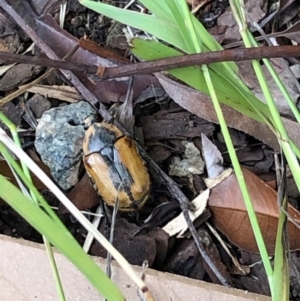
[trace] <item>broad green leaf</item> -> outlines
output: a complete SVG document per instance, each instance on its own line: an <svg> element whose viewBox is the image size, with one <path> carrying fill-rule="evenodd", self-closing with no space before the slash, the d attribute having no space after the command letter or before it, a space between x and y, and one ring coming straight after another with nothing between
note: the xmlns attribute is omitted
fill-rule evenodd
<svg viewBox="0 0 300 301"><path fill-rule="evenodd" d="M165 0L150 0L152 1L146 0L142 0L138 1L141 2L147 9L151 11L154 16L157 17L168 20L172 22L173 22L174 18L174 17L169 9L167 5L167 1Z"/></svg>
<svg viewBox="0 0 300 301"><path fill-rule="evenodd" d="M191 21L190 14L187 4L185 0L179 0L177 1L166 1L170 10L173 14L175 23L178 28L185 43L187 51L187 53L194 53L198 52L197 47L198 42L195 34L193 25Z"/></svg>
<svg viewBox="0 0 300 301"><path fill-rule="evenodd" d="M168 4L171 5L174 0L142 0L141 3L151 11L154 15L149 15L122 9L106 4L89 0L80 0L79 2L83 5L97 12L129 26L142 30L154 36L158 39L162 40L170 44L187 53L189 53L188 49L184 40L186 38L180 33L180 29L177 25ZM192 14L191 16L194 28L198 35L198 39L202 41L205 50L207 51L222 50L223 49L219 43L211 36L197 19ZM237 73L238 68L234 62L224 62L225 70L227 69L232 74ZM239 81L238 76L234 81Z"/></svg>
<svg viewBox="0 0 300 301"><path fill-rule="evenodd" d="M160 39L185 51L186 49L184 41L177 27L167 19L161 18L156 17L152 15L143 14L114 7L110 5L98 2L91 1L87 0L81 0L80 3L85 6L99 13L125 24L144 31L149 33Z"/></svg>
<svg viewBox="0 0 300 301"><path fill-rule="evenodd" d="M0 174L0 197L4 200L30 224L39 232L42 234L61 252L82 272L107 300L114 301L124 301L124 298L119 290L105 274L83 250L66 228L53 221L50 216L47 215L43 209L32 203L30 199L26 197L12 184L4 177Z"/></svg>
<svg viewBox="0 0 300 301"><path fill-rule="evenodd" d="M214 68L217 67L222 68L222 64L217 63L208 65L212 71L211 75L219 100L223 103L244 114L249 117L261 122L265 122L264 116L268 116L268 107L256 98L250 92L245 95L241 94L239 90L218 73L214 72ZM130 41L133 46L132 51L136 56L146 61L181 55L181 53L160 43L155 41L145 40L135 38ZM192 87L208 95L209 93L202 71L197 67L185 67L187 68L173 69L167 72ZM261 116L253 107L259 108L259 110L263 116Z"/></svg>

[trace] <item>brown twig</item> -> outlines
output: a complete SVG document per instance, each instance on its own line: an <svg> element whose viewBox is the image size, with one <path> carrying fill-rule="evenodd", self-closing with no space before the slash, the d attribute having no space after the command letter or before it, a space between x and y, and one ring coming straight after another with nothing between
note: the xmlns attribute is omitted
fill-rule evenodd
<svg viewBox="0 0 300 301"><path fill-rule="evenodd" d="M113 78L133 75L153 73L178 68L186 67L194 65L198 65L229 61L238 61L268 58L291 57L300 57L300 45L294 46L271 46L247 48L230 49L218 51L181 55L167 58L132 64L122 65L115 67L106 67L93 65L89 65L72 62L66 62L59 60L53 60L49 59L2 52L0 52L0 59L4 60L8 63L22 63L45 66L60 69L83 72L84 74L96 75L103 79Z"/></svg>
<svg viewBox="0 0 300 301"><path fill-rule="evenodd" d="M98 67L94 65L89 65L72 62L68 61L58 60L33 56L26 55L16 54L5 52L0 52L0 59L5 61L7 63L22 63L27 64L38 65L47 67L51 68L82 72L88 74L96 74Z"/></svg>
<svg viewBox="0 0 300 301"><path fill-rule="evenodd" d="M138 145L139 150L141 154L146 160L147 162L154 170L164 181L170 192L175 199L178 200L186 222L194 240L199 252L203 259L210 269L214 274L221 284L225 286L230 287L230 285L226 279L219 270L206 251L203 245L198 236L198 234L190 217L189 212L189 205L190 203L186 196L185 196L174 181L165 173L161 169L148 155L143 148Z"/></svg>
<svg viewBox="0 0 300 301"><path fill-rule="evenodd" d="M277 46L259 47L247 48L231 49L218 51L198 53L196 54L183 55L162 59L115 67L105 68L103 70L99 69L99 75L103 78L112 78L122 76L127 76L135 74L145 74L163 71L195 65L209 64L213 63L229 61L240 61L256 59L286 57L300 57L300 45L295 46Z"/></svg>
<svg viewBox="0 0 300 301"><path fill-rule="evenodd" d="M55 69L56 68L52 68L39 77L31 82L21 87L19 87L19 89L9 94L0 100L0 106L2 106L8 102L12 101L14 99L25 92L32 87L36 85L49 76ZM62 60L68 59L70 57L76 52L79 46L77 44L71 51L64 56Z"/></svg>

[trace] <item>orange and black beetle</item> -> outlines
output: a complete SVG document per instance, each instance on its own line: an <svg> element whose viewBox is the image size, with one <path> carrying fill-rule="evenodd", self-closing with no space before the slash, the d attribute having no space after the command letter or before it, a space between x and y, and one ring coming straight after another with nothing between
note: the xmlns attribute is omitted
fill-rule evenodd
<svg viewBox="0 0 300 301"><path fill-rule="evenodd" d="M150 191L150 178L144 161L139 154L136 143L132 138L124 135L115 125L103 122L94 124L86 131L83 146L84 157L83 159L85 168L97 187L98 193L108 205L113 206L118 198L119 200L119 209L123 211L133 211L141 208L148 198Z"/></svg>

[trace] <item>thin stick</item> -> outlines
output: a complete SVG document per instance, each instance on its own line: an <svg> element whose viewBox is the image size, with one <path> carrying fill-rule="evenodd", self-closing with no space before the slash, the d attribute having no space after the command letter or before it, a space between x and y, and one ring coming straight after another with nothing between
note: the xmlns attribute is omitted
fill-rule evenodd
<svg viewBox="0 0 300 301"><path fill-rule="evenodd" d="M36 85L49 76L55 69L56 68L52 68L50 69L42 75L33 81L23 86L14 92L8 95L2 99L0 101L0 106L1 106L14 99L25 92L32 87ZM73 55L77 50L79 47L79 45L76 45L74 48L63 57L63 60L67 59Z"/></svg>
<svg viewBox="0 0 300 301"><path fill-rule="evenodd" d="M300 45L293 46L287 45L289 46L272 46L245 48L231 49L193 54L188 54L172 57L144 62L113 67L106 68L108 67L82 64L74 62L65 62L58 60L53 60L45 58L41 58L3 52L0 52L0 59L4 60L8 63L16 63L14 62L44 66L60 69L83 72L84 74L96 75L104 79L121 77L140 74L148 74L178 68L186 67L194 65L198 65L230 61L239 61L268 58L293 57L300 57Z"/></svg>

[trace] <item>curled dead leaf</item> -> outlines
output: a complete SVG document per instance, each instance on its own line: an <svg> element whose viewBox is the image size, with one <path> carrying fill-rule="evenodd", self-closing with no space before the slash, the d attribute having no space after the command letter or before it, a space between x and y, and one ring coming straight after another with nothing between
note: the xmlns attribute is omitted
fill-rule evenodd
<svg viewBox="0 0 300 301"><path fill-rule="evenodd" d="M258 253L258 249L254 235L240 189L234 172L222 182L213 188L209 200L209 206L211 210L216 227L235 245L250 252ZM247 169L243 169L244 176L248 187L249 192L266 245L269 254L273 254L275 245L279 211L277 203L277 195L276 191L266 184L258 177ZM287 227L289 236L290 250L300 250L300 229L296 227L290 220ZM288 212L295 222L300 223L300 212L290 205L288 205Z"/></svg>

